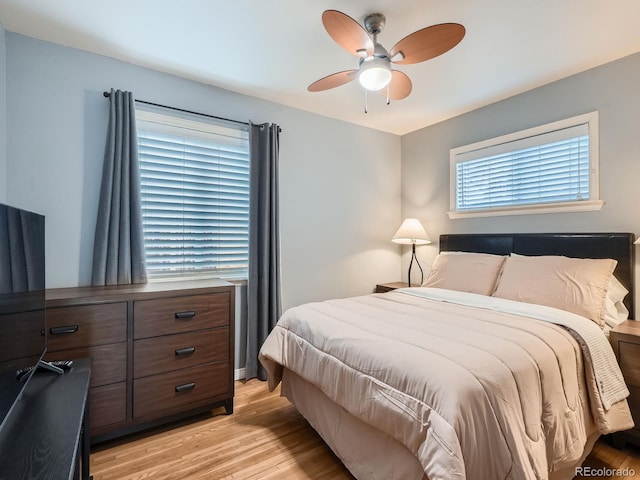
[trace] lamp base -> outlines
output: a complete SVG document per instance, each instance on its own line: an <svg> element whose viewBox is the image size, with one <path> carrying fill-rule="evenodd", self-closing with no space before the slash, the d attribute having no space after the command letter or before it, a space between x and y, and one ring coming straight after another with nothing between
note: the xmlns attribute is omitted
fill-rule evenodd
<svg viewBox="0 0 640 480"><path fill-rule="evenodd" d="M407 286L410 287L412 286L411 281L411 271L414 260L419 268L421 273L421 280L419 286L421 286L424 281L424 275L423 270L420 265L417 258L416 253L416 248L415 250L416 244L412 242L412 254L408 271L408 277Z"/></svg>

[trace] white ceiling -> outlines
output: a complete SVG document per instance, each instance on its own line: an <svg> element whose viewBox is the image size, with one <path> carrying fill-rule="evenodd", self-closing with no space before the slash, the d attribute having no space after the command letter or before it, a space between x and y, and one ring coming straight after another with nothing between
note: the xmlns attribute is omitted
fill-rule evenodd
<svg viewBox="0 0 640 480"><path fill-rule="evenodd" d="M567 76L640 51L640 0L394 0L262 0L0 0L0 23L9 31L96 53L297 108L400 135ZM358 59L340 48L323 29L321 15L325 9L337 9L361 22L368 13L381 12L387 17L386 26L378 40L388 49L407 34L429 25L446 22L463 23L467 34L458 46L441 56L417 65L395 66L413 80L413 92L405 99L386 105L383 95L369 94L369 113L364 113L365 93L356 81L324 92L310 93L305 89L310 83L328 74L357 67Z"/></svg>

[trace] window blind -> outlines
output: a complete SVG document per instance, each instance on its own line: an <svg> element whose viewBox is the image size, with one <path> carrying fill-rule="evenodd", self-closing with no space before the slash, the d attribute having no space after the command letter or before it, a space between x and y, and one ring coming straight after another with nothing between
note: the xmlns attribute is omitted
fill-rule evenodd
<svg viewBox="0 0 640 480"><path fill-rule="evenodd" d="M566 128L459 153L455 158L455 210L462 211L502 208L506 207L574 202L590 199L591 185L591 169L590 142L588 124L581 124Z"/></svg>
<svg viewBox="0 0 640 480"><path fill-rule="evenodd" d="M147 270L150 278L206 275L221 278L246 278L248 273L249 189L249 157L248 134L246 130L167 118L167 116L137 112L138 145L141 181L142 212Z"/></svg>

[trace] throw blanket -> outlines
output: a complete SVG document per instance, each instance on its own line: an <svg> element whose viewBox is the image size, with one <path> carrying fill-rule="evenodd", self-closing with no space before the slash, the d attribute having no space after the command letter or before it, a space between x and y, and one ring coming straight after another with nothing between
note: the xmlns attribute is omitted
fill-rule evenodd
<svg viewBox="0 0 640 480"><path fill-rule="evenodd" d="M487 298L491 305L479 308L477 295L447 292L430 289L409 289L401 291L303 305L286 311L261 349L260 358L269 374L269 385L273 390L281 378L282 367L286 367L313 384L352 415L398 440L419 459L429 479L489 478L494 479L545 479L550 471L572 465L581 457L594 420L602 434L633 425L625 399L610 409L604 405L626 395L616 380L619 372L607 377L608 364L598 376L603 386L599 386L593 364L608 356L589 339L575 340L587 318L562 319L565 312L558 311L558 320L573 323L572 331L548 321L535 320L536 305L518 304L518 315L504 310L509 301ZM591 353L583 358L581 344ZM553 317L553 308L542 316Z"/></svg>

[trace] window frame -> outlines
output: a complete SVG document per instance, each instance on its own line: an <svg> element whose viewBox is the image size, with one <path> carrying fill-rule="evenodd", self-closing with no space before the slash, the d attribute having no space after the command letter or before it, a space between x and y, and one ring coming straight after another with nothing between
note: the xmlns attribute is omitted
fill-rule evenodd
<svg viewBox="0 0 640 480"><path fill-rule="evenodd" d="M237 142L246 142L247 152L247 162L248 173L250 172L249 131L248 126L244 127L233 122L228 122L211 118L205 115L200 118L195 113L185 113L152 106L141 106L136 103L136 124L137 132L146 130L162 135L176 136L176 129L188 130L190 134L185 137L201 140L211 141L209 134L217 135L230 138L231 145ZM184 265L176 273L164 272L153 274L148 267L148 281L152 283L178 281L188 281L202 279L220 279L228 281L246 281L248 276L249 234L248 218L247 218L246 247L246 254L247 262L244 274L224 275L222 270L218 268L184 270ZM143 182L141 169L140 174L140 187L142 196ZM144 246L145 260L146 263L147 249L145 236ZM153 124L153 128L141 128L145 125ZM250 178L248 178L246 187L250 189ZM140 166L142 170L142 160Z"/></svg>
<svg viewBox="0 0 640 480"><path fill-rule="evenodd" d="M591 211L600 210L605 203L599 198L599 113L595 111L566 119L557 121L493 138L454 148L450 150L450 209L447 213L450 219L550 213ZM474 209L457 210L457 164L460 163L459 156L475 151L539 136L543 139L545 134L551 134L556 131L578 126L586 124L589 137L589 198L584 200L540 203L514 206L489 207ZM541 141L539 145L545 145L546 141Z"/></svg>

